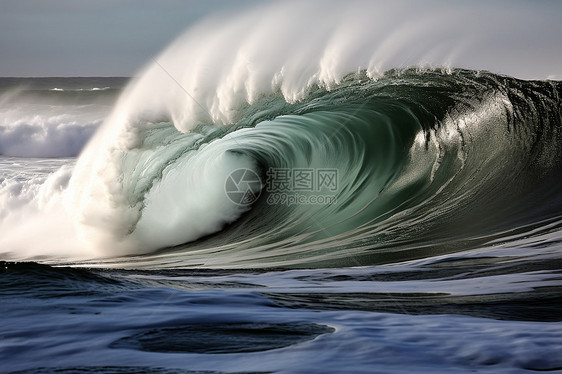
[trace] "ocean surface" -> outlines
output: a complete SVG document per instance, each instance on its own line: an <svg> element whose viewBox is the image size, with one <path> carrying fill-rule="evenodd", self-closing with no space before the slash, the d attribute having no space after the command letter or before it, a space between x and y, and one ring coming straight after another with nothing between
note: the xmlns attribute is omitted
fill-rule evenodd
<svg viewBox="0 0 562 374"><path fill-rule="evenodd" d="M349 45L344 27L322 42L320 34L276 40L275 51L260 38L277 35L276 22L266 22L247 35L247 18L202 25L182 37L132 78L0 78L0 373L505 373L562 372L562 82L548 79L529 80L460 65L377 64L365 40Z"/></svg>

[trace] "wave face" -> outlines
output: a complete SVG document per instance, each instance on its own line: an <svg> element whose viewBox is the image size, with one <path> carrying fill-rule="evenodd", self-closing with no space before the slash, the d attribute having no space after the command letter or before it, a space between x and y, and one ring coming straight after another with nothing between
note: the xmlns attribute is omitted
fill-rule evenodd
<svg viewBox="0 0 562 374"><path fill-rule="evenodd" d="M419 258L475 248L489 242L517 237L539 227L559 227L562 198L558 185L562 165L560 96L562 85L557 82L523 81L486 72L406 69L388 71L375 81L362 72L348 75L334 87L311 86L305 99L290 103L281 93L260 97L237 112L238 120L229 125L201 124L187 133L179 132L172 120L143 120L129 150L118 153L116 169L118 185L105 185L113 206L102 212L97 229L111 234L113 243L121 243L121 254L140 254L175 246L171 253L184 264L203 264L209 266L336 266L367 265ZM322 190L301 190L295 184L280 191L271 188L272 171L307 172L318 178L318 171L336 171L336 185ZM238 168L254 173L262 184L244 191L262 195L251 204L241 204L228 197L228 180ZM102 195L92 200L99 212ZM288 200L299 194L301 203Z"/></svg>

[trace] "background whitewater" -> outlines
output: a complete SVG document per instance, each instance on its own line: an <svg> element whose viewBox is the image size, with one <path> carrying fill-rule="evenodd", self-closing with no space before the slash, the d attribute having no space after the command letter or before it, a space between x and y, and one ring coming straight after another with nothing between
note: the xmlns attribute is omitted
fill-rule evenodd
<svg viewBox="0 0 562 374"><path fill-rule="evenodd" d="M6 156L48 158L59 157L76 157L94 132L109 113L117 97L127 82L125 78L0 78L0 155Z"/></svg>

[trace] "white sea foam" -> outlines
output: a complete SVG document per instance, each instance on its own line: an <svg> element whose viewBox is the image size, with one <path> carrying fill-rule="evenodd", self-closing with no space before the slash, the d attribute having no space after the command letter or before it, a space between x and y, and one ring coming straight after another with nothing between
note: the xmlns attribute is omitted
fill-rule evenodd
<svg viewBox="0 0 562 374"><path fill-rule="evenodd" d="M21 89L15 89L3 93L0 97L0 155L20 157L76 157L107 115L110 109L107 105L88 104L72 105L65 103L43 102L39 99L25 97Z"/></svg>
<svg viewBox="0 0 562 374"><path fill-rule="evenodd" d="M102 122L101 118L83 118L87 116L75 116L65 113L61 114L45 115L35 113L27 115L17 114L17 119L13 120L2 115L0 126L0 154L8 156L27 157L74 157L78 155L86 143Z"/></svg>
<svg viewBox="0 0 562 374"><path fill-rule="evenodd" d="M34 159L0 158L0 254L16 260L31 259L37 256L47 255L52 258L72 258L89 257L84 250L78 253L76 250L79 243L76 232L64 206L68 185L72 172L72 163L67 159L38 160Z"/></svg>

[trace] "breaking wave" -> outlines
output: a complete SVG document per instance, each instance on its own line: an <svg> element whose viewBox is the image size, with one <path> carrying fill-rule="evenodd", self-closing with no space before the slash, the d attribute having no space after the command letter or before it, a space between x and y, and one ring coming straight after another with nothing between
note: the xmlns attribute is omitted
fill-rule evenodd
<svg viewBox="0 0 562 374"><path fill-rule="evenodd" d="M478 69L486 68L530 78L525 60L514 66L515 49L506 51L498 60L496 47L506 45L493 31L498 18L511 17L510 11L481 3L469 10L401 4L383 9L363 2L363 7L332 7L324 11L313 29L307 21L317 10L316 3L272 5L229 20L213 19L194 27L145 68L124 92L111 114L86 147L73 172L64 200L83 243L102 257L171 253L175 263L209 266L234 267L371 265L466 250L496 241L511 240L527 233L559 230L562 199L558 185L561 166L561 140L560 83L555 81L526 81ZM272 191L270 178L276 172L305 172L318 183L321 171L332 171L333 185L301 190ZM242 172L255 177L243 192L243 204L228 194L241 185ZM477 30L460 20L486 13ZM514 25L509 37L525 32ZM400 14L404 24L390 24Z"/></svg>

